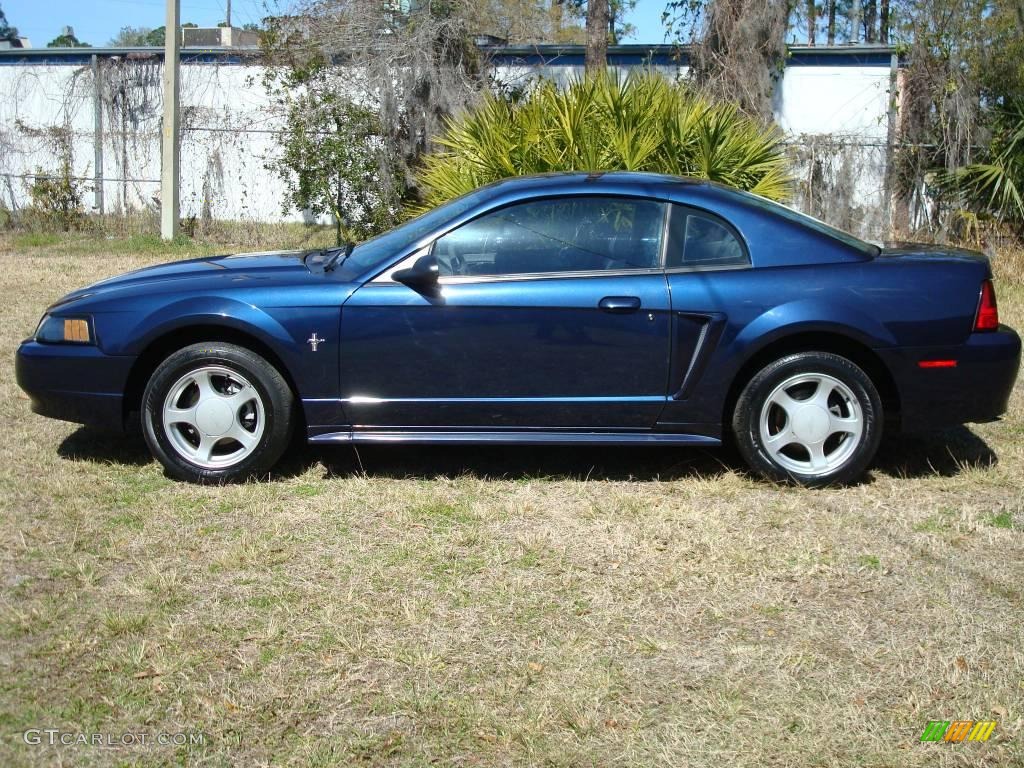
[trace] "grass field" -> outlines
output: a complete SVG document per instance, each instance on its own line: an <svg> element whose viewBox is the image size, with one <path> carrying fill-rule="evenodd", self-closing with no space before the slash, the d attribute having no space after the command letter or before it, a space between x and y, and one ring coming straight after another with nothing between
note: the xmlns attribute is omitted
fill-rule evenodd
<svg viewBox="0 0 1024 768"><path fill-rule="evenodd" d="M1007 766L1024 764L1021 735L1024 689L1024 389L1019 384L1006 420L923 438L889 439L871 476L855 487L818 491L771 486L746 477L726 452L693 450L431 449L302 450L269 482L215 489L168 481L138 440L107 436L33 415L14 381L12 355L47 303L74 287L164 258L158 246L64 249L45 241L0 244L0 287L5 302L0 342L0 521L0 765L334 765ZM203 735L196 746L24 744L27 728L73 733ZM921 744L920 734L931 719L994 719L999 723L988 743ZM1024 287L999 284L1003 319L1024 328Z"/></svg>

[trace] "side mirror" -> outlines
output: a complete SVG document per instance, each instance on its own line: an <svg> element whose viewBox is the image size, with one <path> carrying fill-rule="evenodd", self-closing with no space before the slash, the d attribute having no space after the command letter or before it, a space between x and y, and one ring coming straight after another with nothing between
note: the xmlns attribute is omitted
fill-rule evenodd
<svg viewBox="0 0 1024 768"><path fill-rule="evenodd" d="M436 258L431 253L418 258L411 267L395 271L392 275L392 279L418 291L429 292L435 289L438 285L439 269Z"/></svg>

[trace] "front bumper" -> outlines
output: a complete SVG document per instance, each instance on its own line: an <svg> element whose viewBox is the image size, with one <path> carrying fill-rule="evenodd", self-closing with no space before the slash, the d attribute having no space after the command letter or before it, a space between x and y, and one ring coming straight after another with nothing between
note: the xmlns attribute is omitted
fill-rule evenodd
<svg viewBox="0 0 1024 768"><path fill-rule="evenodd" d="M18 384L30 397L32 411L43 416L78 423L120 430L124 428L123 397L128 377L136 357L106 355L98 347L39 343L32 340L25 340L16 353L16 379Z"/></svg>
<svg viewBox="0 0 1024 768"><path fill-rule="evenodd" d="M989 333L972 333L963 345L936 347L910 347L876 350L894 377L900 397L900 426L903 431L911 432L945 428L970 422L985 422L994 420L1005 412L1016 381L1021 359L1021 339L1015 331L1007 326L1001 326L997 331ZM919 362L928 360L955 360L957 366L948 368L920 368Z"/></svg>

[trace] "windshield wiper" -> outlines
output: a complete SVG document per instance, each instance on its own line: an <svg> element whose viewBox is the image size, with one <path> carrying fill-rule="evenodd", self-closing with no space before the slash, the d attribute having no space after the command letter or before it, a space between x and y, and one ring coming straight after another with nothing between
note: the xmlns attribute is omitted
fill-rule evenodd
<svg viewBox="0 0 1024 768"><path fill-rule="evenodd" d="M331 249L325 249L322 253L325 255L330 254L329 258L324 263L323 270L327 272L331 271L337 266L341 264L352 252L356 243L348 242L342 246Z"/></svg>

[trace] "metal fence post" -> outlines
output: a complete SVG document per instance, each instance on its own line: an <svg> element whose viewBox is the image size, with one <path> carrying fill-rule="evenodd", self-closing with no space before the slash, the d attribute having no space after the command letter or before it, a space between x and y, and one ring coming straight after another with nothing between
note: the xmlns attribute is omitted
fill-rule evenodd
<svg viewBox="0 0 1024 768"><path fill-rule="evenodd" d="M101 72L97 54L92 54L91 61L93 80L94 132L94 207L100 215L104 215L104 179L103 136L102 91Z"/></svg>

